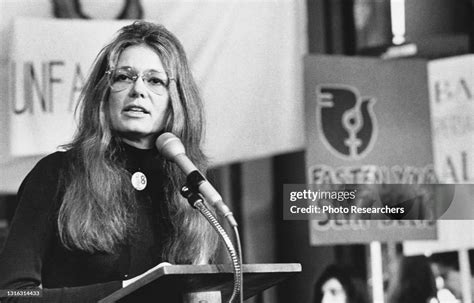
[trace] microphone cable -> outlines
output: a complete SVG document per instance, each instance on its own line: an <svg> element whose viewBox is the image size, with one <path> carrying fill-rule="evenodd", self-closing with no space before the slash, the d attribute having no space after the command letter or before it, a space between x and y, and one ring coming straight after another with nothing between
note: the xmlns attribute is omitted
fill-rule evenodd
<svg viewBox="0 0 474 303"><path fill-rule="evenodd" d="M234 277L233 290L229 303L234 302L236 298L239 298L239 302L243 302L242 281L242 258L240 241L238 232L237 227L234 227L234 231L236 234L237 243L239 248L238 253L235 249L230 238L226 232L216 218L208 208L204 205L203 200L199 197L193 204L208 221L221 237L225 244L233 265Z"/></svg>

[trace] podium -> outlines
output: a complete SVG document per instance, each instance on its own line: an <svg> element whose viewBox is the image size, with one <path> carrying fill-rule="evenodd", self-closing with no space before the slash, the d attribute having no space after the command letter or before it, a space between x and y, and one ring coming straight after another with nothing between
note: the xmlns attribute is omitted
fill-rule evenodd
<svg viewBox="0 0 474 303"><path fill-rule="evenodd" d="M134 302L199 303L213 303L228 302L233 290L233 270L231 264L221 264L217 265L168 265L158 269L126 287L119 290L102 299L99 303L119 302L123 303ZM242 268L243 276L244 299L249 298L301 271L301 265L297 263L277 263L275 264L244 264Z"/></svg>

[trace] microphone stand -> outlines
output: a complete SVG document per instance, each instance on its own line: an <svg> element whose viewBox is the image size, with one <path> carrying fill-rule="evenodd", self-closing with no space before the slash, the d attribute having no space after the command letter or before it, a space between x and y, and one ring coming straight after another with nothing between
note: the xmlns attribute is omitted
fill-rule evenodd
<svg viewBox="0 0 474 303"><path fill-rule="evenodd" d="M233 225L233 229L235 233L238 250L236 251L230 238L218 221L214 215L204 203L204 199L198 189L199 184L197 182L193 182L193 178L187 178L187 182L181 189L181 195L186 198L192 207L198 209L200 212L207 220L217 232L225 244L233 265L234 278L233 291L229 303L231 303L239 297L239 302L243 302L243 286L242 263L242 253L239 234L237 226Z"/></svg>

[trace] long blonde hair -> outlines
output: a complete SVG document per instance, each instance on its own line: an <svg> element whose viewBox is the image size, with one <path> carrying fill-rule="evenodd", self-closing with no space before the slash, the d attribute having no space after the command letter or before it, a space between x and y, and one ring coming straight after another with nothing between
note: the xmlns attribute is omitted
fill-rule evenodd
<svg viewBox="0 0 474 303"><path fill-rule="evenodd" d="M128 172L117 161L119 137L111 130L107 110L110 90L107 83L106 71L116 64L122 51L129 46L143 44L149 46L158 54L169 77L174 79L168 87L170 100L164 131L169 131L181 138L190 159L201 169L206 168L206 159L200 148L203 126L203 106L195 83L189 69L185 53L179 40L170 32L162 26L147 22L138 21L121 29L115 39L98 54L80 99L80 119L77 132L73 140L68 146L72 155L65 194L58 215L58 228L61 241L68 249L78 249L90 252L98 251L113 252L117 245L124 242L133 227L136 200ZM173 163L163 160L166 201L159 201L166 204L172 226L172 232L164 248L163 259L175 263L196 263L207 262L214 254L217 244L216 234L209 225L180 195L178 190L185 181L185 177Z"/></svg>

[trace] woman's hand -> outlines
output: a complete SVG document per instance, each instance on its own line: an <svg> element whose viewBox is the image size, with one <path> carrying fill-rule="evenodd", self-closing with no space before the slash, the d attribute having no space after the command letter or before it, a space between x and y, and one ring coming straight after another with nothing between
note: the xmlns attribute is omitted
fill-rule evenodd
<svg viewBox="0 0 474 303"><path fill-rule="evenodd" d="M163 262L150 269L144 273L140 275L130 279L122 281L122 287L124 288L140 279L146 275L156 270L165 266L171 265L173 265L167 262Z"/></svg>

